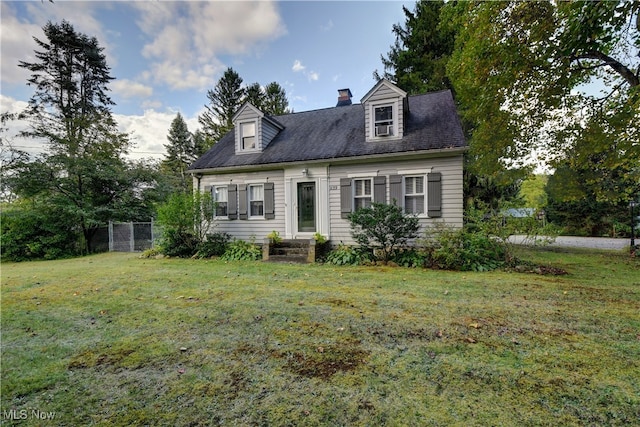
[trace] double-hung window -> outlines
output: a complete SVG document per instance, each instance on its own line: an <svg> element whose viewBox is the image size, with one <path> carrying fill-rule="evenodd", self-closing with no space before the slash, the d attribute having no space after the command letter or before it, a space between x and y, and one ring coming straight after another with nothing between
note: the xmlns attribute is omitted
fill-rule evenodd
<svg viewBox="0 0 640 427"><path fill-rule="evenodd" d="M408 176L404 178L404 207L405 213L412 214L425 214L425 193L424 176Z"/></svg>
<svg viewBox="0 0 640 427"><path fill-rule="evenodd" d="M365 179L353 179L354 193L354 210L371 206L372 198L373 198L372 191L372 180L369 178Z"/></svg>
<svg viewBox="0 0 640 427"><path fill-rule="evenodd" d="M241 124L240 129L241 133L240 138L241 150L255 150L256 146L256 126L255 122L247 122Z"/></svg>
<svg viewBox="0 0 640 427"><path fill-rule="evenodd" d="M262 184L257 185L249 185L247 189L249 206L249 217L264 217L264 188Z"/></svg>
<svg viewBox="0 0 640 427"><path fill-rule="evenodd" d="M227 186L214 186L212 189L212 196L215 208L214 215L216 217L228 217L228 190Z"/></svg>
<svg viewBox="0 0 640 427"><path fill-rule="evenodd" d="M394 136L394 130L393 105L384 105L382 106L377 106L373 108L374 112L374 133L376 137Z"/></svg>

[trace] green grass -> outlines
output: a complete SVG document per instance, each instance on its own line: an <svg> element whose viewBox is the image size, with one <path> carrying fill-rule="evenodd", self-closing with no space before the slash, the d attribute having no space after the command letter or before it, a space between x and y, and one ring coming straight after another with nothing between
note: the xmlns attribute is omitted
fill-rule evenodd
<svg viewBox="0 0 640 427"><path fill-rule="evenodd" d="M552 276L502 272L466 273L382 267L345 267L170 259L140 259L134 254L112 253L70 260L2 264L2 303L2 425L47 425L36 414L56 413L52 425L174 425L178 426L233 425L351 426L476 425L632 425L640 422L640 262L620 253L552 251L525 252L527 258L568 270L568 276Z"/></svg>

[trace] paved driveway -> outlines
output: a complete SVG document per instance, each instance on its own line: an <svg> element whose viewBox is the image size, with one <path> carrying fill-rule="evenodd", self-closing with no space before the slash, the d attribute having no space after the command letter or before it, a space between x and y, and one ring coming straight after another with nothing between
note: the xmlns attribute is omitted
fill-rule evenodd
<svg viewBox="0 0 640 427"><path fill-rule="evenodd" d="M585 237L565 236L558 236L552 244L551 242L551 246L562 247L592 248L596 249L615 250L627 249L630 248L630 239L614 238ZM510 237L510 241L516 244L531 243L525 241L527 236L521 235L515 235ZM640 244L640 239L636 238L636 245Z"/></svg>

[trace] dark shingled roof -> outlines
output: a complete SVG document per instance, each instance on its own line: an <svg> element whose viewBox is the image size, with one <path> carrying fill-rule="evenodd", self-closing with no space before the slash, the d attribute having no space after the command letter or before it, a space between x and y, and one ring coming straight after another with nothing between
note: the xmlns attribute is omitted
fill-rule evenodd
<svg viewBox="0 0 640 427"><path fill-rule="evenodd" d="M453 148L464 148L466 144L451 92L446 90L408 97L409 113L405 120L405 130L403 139L395 140L366 142L365 137L365 121L363 104L359 104L295 113L272 117L284 128L261 153L235 155L234 130L228 133L207 152L190 166L189 170L253 166L292 162L298 162L367 156Z"/></svg>

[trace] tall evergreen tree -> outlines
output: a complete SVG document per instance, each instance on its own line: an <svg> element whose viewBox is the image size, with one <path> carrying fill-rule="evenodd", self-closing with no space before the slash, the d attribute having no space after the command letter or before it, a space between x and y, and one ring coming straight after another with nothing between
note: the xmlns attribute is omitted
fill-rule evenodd
<svg viewBox="0 0 640 427"><path fill-rule="evenodd" d="M17 169L11 186L19 196L42 200L44 210L49 206L52 211L62 212L78 226L83 236L83 251L91 251L93 238L97 228L110 220L134 220L143 217L149 218L151 206L146 198L154 178L144 165L127 162L124 157L130 145L128 135L119 132L111 113L112 101L108 95L108 85L113 79L97 39L78 32L66 20L59 24L47 23L43 28L46 40L34 38L39 48L35 53L35 62L20 61L19 66L31 72L28 82L35 90L23 115L31 123L24 135L47 140L47 152L32 162L23 162Z"/></svg>
<svg viewBox="0 0 640 427"><path fill-rule="evenodd" d="M217 141L229 131L233 127L232 118L238 109L242 105L245 95L245 91L242 86L243 79L232 68L228 68L216 85L214 89L207 92L207 97L209 100L209 104L204 106L206 109L199 118L199 122L202 126L202 132L212 141Z"/></svg>
<svg viewBox="0 0 640 427"><path fill-rule="evenodd" d="M245 88L245 96L243 102L248 102L257 108L264 112L265 94L260 84L256 82L250 85Z"/></svg>
<svg viewBox="0 0 640 427"><path fill-rule="evenodd" d="M180 113L178 113L171 124L167 138L169 143L164 145L167 153L161 165L162 169L168 174L174 183L174 187L181 192L190 192L192 186L191 177L186 177L186 171L189 165L196 159L199 154L196 149L194 137L189 131L186 122Z"/></svg>
<svg viewBox="0 0 640 427"><path fill-rule="evenodd" d="M30 63L21 60L18 65L32 72L27 84L35 87L35 92L29 101L29 108L23 113L31 120L31 126L26 135L45 139L49 142L51 151L58 153L79 154L93 142L87 134L94 134L112 138L112 150L118 153L125 152L128 146L128 139L116 134L116 124L112 117L110 107L114 103L107 94L109 82L114 79L111 75L104 56L96 38L76 32L71 24L63 20L61 24L47 23L43 29L48 41L42 41L34 37L37 44L43 50L35 52L36 62Z"/></svg>
<svg viewBox="0 0 640 427"><path fill-rule="evenodd" d="M265 114L274 115L281 115L291 113L284 88L276 82L271 82L265 87L264 94L263 110Z"/></svg>
<svg viewBox="0 0 640 427"><path fill-rule="evenodd" d="M386 57L380 56L385 69L381 76L377 71L373 73L376 79L385 78L394 82L401 88L411 94L415 94L444 89L451 88L451 84L446 74L446 66L454 46L454 30L441 24L441 12L445 2L441 0L428 1L419 0L412 12L403 5L403 9L406 19L404 25L394 23L392 30L396 39Z"/></svg>
<svg viewBox="0 0 640 427"><path fill-rule="evenodd" d="M202 155L212 146L214 142L209 140L206 135L202 130L198 129L192 134L193 142L194 152L196 159Z"/></svg>
<svg viewBox="0 0 640 427"><path fill-rule="evenodd" d="M245 90L245 97L243 102L249 102L267 115L280 115L289 113L288 104L285 90L276 82L271 82L264 88L258 83L254 83L248 86Z"/></svg>
<svg viewBox="0 0 640 427"><path fill-rule="evenodd" d="M245 102L249 102L267 115L279 115L289 113L288 103L285 90L275 81L263 88L259 83L253 83L245 87L242 86L243 79L232 68L228 68L218 82L213 90L209 90L207 94L210 103L205 106L206 109L198 119L202 127L201 131L205 138L204 141L207 149L224 136L227 132L233 128L232 117Z"/></svg>

